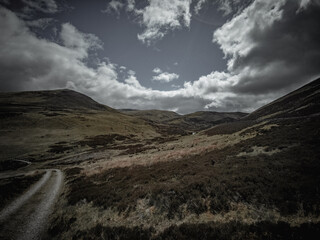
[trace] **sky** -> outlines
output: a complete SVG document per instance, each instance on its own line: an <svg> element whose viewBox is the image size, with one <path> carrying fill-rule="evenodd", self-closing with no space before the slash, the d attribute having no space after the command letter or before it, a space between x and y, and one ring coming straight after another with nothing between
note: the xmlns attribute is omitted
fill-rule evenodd
<svg viewBox="0 0 320 240"><path fill-rule="evenodd" d="M250 112L319 77L320 73L320 0L139 0L20 0L0 0L0 92L58 89L68 88L85 94L99 102L118 109L157 109L174 111L183 114L199 111Z"/></svg>

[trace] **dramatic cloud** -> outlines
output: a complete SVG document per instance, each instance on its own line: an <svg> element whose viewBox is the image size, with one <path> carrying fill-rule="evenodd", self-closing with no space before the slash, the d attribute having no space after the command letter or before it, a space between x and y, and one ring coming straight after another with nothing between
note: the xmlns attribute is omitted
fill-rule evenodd
<svg viewBox="0 0 320 240"><path fill-rule="evenodd" d="M207 3L215 4L221 12L222 11L225 15L239 12L254 0L213 0L215 1L201 0L196 1L188 0L148 0L146 6L141 9L137 8L134 0L112 0L108 5L106 9L101 12L108 13L116 12L115 13L120 15L120 10L124 10L133 14L134 18L139 18L138 23L144 28L143 32L138 34L137 37L142 43L149 45L161 39L170 32L185 27L190 27L192 13L190 9L192 3L194 3L193 8L194 13L198 15L200 11L205 5Z"/></svg>
<svg viewBox="0 0 320 240"><path fill-rule="evenodd" d="M237 93L259 94L277 91L284 91L285 88L289 90L294 88L319 75L320 57L320 42L319 31L317 25L320 21L320 5L315 2L309 2L308 7L304 1L263 1L257 0L240 14L224 25L214 33L214 41L218 43L226 56L230 57L228 64L228 69L230 73L238 75L239 81L231 90Z"/></svg>
<svg viewBox="0 0 320 240"><path fill-rule="evenodd" d="M101 12L110 13L114 12L119 14L122 9L133 14L135 18L138 17L140 25L144 28L143 32L138 34L137 38L145 44L150 45L151 43L161 39L169 32L184 27L189 27L191 19L190 6L192 0L148 0L146 6L142 9L137 8L134 0L112 0L108 5L106 9Z"/></svg>
<svg viewBox="0 0 320 240"><path fill-rule="evenodd" d="M184 26L189 27L191 18L190 7L191 0L149 0L149 5L142 9L136 10L136 13L142 16L141 24L145 27L145 29L142 34L138 34L138 39L144 43L149 44L154 41L163 38L167 32L173 30L178 29Z"/></svg>
<svg viewBox="0 0 320 240"><path fill-rule="evenodd" d="M320 75L320 31L318 27L320 20L320 4L316 1L294 0L256 0L241 12L235 15L221 27L214 32L213 37L214 44L218 44L228 60L228 69L223 72L214 71L193 81L185 82L182 87L175 86L176 90L168 91L160 91L145 87L138 81L138 74L124 66L120 66L110 61L100 61L94 66L86 64L91 55L103 47L98 37L92 34L80 32L72 23L63 23L57 35L58 39L55 43L38 37L31 31L27 21L19 19L16 14L5 8L0 8L0 28L2 29L0 37L0 91L9 91L66 88L70 88L86 94L103 103L115 108L162 109L175 110L181 113L186 113L205 109L219 111L251 111L258 107L307 82ZM169 1L163 1L163 6L167 6L167 20L163 20L162 14L154 15L152 9L161 8L157 1L150 0L150 4L142 9L138 9L146 32L152 29L160 34L166 34L168 30L190 25L189 11L190 1L172 1L169 8ZM169 82L179 77L177 74L164 72L159 68L154 68L155 80ZM150 38L144 38L144 42L152 41L155 35L150 34ZM175 13L171 15L171 7ZM174 7L178 2L180 7Z"/></svg>
<svg viewBox="0 0 320 240"><path fill-rule="evenodd" d="M163 92L150 89L141 86L133 71L128 71L128 77L123 83L118 81L118 77L117 70L125 70L125 67L118 67L115 64L103 62L99 63L96 68L90 68L84 63L91 50L101 46L97 42L97 38L91 34L80 33L74 26L68 23L62 25L60 35L63 46L43 39L37 38L28 28L23 21L19 20L14 13L4 8L0 8L0 26L3 30L0 36L0 67L1 91L34 90L64 88L70 88L92 96L97 100L116 108L148 108L171 109L177 108L180 112L188 112L202 105L197 102L192 103L192 97L180 91ZM180 103L189 102L183 107L176 107L172 99L176 99Z"/></svg>

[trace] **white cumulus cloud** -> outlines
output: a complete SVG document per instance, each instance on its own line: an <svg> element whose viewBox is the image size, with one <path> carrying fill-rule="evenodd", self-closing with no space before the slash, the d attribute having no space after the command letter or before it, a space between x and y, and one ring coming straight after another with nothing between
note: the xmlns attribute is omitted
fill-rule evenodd
<svg viewBox="0 0 320 240"><path fill-rule="evenodd" d="M190 27L191 16L190 9L191 0L149 0L149 5L142 9L137 10L136 12L141 18L141 24L145 29L142 33L138 34L138 39L144 43L149 44L156 40L163 38L167 32L184 27Z"/></svg>
<svg viewBox="0 0 320 240"><path fill-rule="evenodd" d="M155 81L163 82L167 82L167 83L179 78L179 75L175 73L172 73L164 72L159 68L158 67L153 69L153 72L157 74L156 76L153 76L152 80Z"/></svg>
<svg viewBox="0 0 320 240"><path fill-rule="evenodd" d="M250 111L270 101L320 75L320 43L319 38L320 6L312 1L302 6L300 0L272 0L268 1L256 0L240 13L236 15L215 32L213 36L214 43L219 45L228 60L228 69L224 72L214 71L191 82L185 82L182 86L170 91L160 91L142 86L134 72L129 70L123 82L119 82L119 77L126 68L111 62L100 61L96 66L87 66L86 61L91 52L98 51L102 46L101 42L98 37L92 34L80 32L76 27L69 23L61 24L61 30L57 35L60 39L61 44L37 37L30 29L25 21L18 18L16 14L5 8L0 8L0 82L0 91L7 91L51 89L62 88L71 88L86 94L103 103L115 108L162 109L175 109L180 113L187 113L205 109L217 111ZM157 26L160 32L165 33L166 26L178 27L179 24L188 25L188 17L184 20L182 14L177 23L172 17L172 23L160 20L150 20L150 26ZM178 78L179 74L164 72L158 68L153 69L155 81L169 82ZM179 1L180 4L190 1Z"/></svg>

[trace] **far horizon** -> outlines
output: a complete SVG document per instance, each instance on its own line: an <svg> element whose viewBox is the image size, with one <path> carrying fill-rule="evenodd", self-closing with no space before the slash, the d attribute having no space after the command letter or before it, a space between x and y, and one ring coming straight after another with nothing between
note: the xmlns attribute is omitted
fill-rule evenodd
<svg viewBox="0 0 320 240"><path fill-rule="evenodd" d="M185 114L201 111L226 112L243 112L250 113L262 106L320 77L320 45L318 24L320 20L320 1L302 0L291 1L287 0L276 1L250 0L243 1L223 0L181 0L169 1L99 0L92 4L72 0L67 2L56 0L45 1L21 0L13 2L0 0L0 24L2 32L0 39L0 92L69 89L85 94L100 103L116 109L165 110Z"/></svg>

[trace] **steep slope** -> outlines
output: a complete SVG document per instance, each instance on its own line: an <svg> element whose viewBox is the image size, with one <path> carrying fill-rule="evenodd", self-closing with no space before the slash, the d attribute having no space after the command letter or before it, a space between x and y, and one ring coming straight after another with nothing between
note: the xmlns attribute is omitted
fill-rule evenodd
<svg viewBox="0 0 320 240"><path fill-rule="evenodd" d="M245 117L245 119L251 120L276 118L295 117L306 116L312 114L319 113L320 109L320 78L304 86L276 100L265 106L264 106Z"/></svg>
<svg viewBox="0 0 320 240"><path fill-rule="evenodd" d="M28 158L35 159L48 157L58 153L61 154L95 146L105 147L120 139L144 139L153 138L159 136L156 130L144 120L131 116L125 115L109 107L100 104L85 95L69 90L58 90L54 91L25 92L15 93L0 93L0 147L2 159L13 158Z"/></svg>
<svg viewBox="0 0 320 240"><path fill-rule="evenodd" d="M265 121L275 121L283 119L298 118L304 119L302 118L309 116L317 116L320 112L320 78L319 78L292 92L264 106L235 122L231 123L226 123L220 124L204 131L204 133L210 136L214 135L223 134L230 134L241 130L253 125L258 122Z"/></svg>

